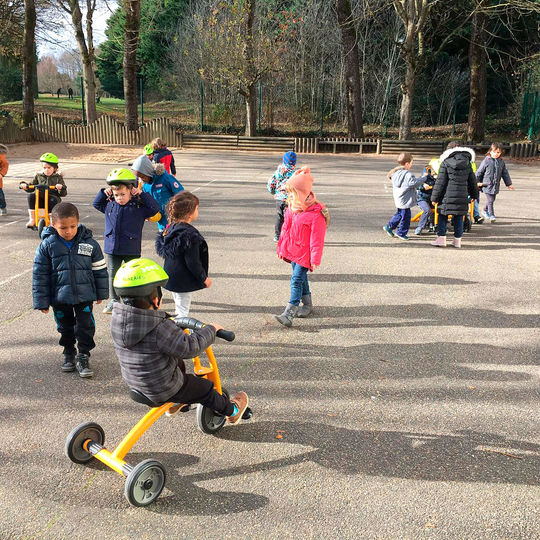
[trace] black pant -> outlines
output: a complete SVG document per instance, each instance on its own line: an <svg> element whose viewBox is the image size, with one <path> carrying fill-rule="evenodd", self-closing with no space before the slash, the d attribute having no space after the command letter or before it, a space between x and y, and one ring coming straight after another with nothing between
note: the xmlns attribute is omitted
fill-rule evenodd
<svg viewBox="0 0 540 540"><path fill-rule="evenodd" d="M59 343L64 349L64 354L72 354L76 353L75 345L78 344L78 351L82 354L90 354L90 351L96 346L93 338L95 333L95 321L92 313L93 303L83 303L75 305L59 305L53 306L54 317L57 324L57 329L61 336Z"/></svg>
<svg viewBox="0 0 540 540"><path fill-rule="evenodd" d="M35 209L35 198L36 196L35 191L28 194L28 207L31 211ZM49 213L51 212L55 205L59 203L59 199L49 194L48 209ZM45 208L45 196L43 190L39 190L39 208Z"/></svg>
<svg viewBox="0 0 540 540"><path fill-rule="evenodd" d="M284 216L287 206L287 201L276 200L276 212L277 212L275 224L275 236L279 238L281 230L284 220Z"/></svg>
<svg viewBox="0 0 540 540"><path fill-rule="evenodd" d="M183 386L175 395L168 399L168 401L185 404L199 403L224 416L231 416L234 410L234 406L225 394L219 394L215 389L212 381L190 374L183 373L185 380Z"/></svg>
<svg viewBox="0 0 540 540"><path fill-rule="evenodd" d="M122 264L123 262L127 262L133 259L140 257L140 255L123 255L107 254L107 262L108 274L109 282L110 298L118 301L119 297L115 291L113 285L114 278L116 273Z"/></svg>

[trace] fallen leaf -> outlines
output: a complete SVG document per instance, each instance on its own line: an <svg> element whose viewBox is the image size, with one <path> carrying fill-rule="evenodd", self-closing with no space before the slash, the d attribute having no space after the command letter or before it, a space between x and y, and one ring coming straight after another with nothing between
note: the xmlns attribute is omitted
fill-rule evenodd
<svg viewBox="0 0 540 540"><path fill-rule="evenodd" d="M327 416L330 417L334 417L338 416L336 414L328 413Z"/></svg>
<svg viewBox="0 0 540 540"><path fill-rule="evenodd" d="M470 385L467 387L471 390L477 389L476 388L476 387L471 385Z"/></svg>
<svg viewBox="0 0 540 540"><path fill-rule="evenodd" d="M437 526L435 525L430 523L426 523L425 526L427 528L434 528Z"/></svg>
<svg viewBox="0 0 540 540"><path fill-rule="evenodd" d="M283 435L279 433L278 433L275 438L278 439L282 439L283 437Z"/></svg>

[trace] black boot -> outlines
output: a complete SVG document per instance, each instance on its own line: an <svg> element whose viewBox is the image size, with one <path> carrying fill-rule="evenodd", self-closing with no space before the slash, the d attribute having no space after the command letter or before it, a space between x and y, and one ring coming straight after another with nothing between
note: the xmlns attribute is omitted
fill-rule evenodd
<svg viewBox="0 0 540 540"><path fill-rule="evenodd" d="M309 316L312 312L313 311L312 298L311 294L307 294L307 295L302 296L302 306L298 311L296 314L296 317L301 318L305 318Z"/></svg>
<svg viewBox="0 0 540 540"><path fill-rule="evenodd" d="M288 303L283 313L275 316L276 320L285 326L289 327L292 326L292 322L299 308L295 305Z"/></svg>
<svg viewBox="0 0 540 540"><path fill-rule="evenodd" d="M66 353L65 351L63 355L64 359L63 363L61 367L61 368L63 372L71 372L75 370L75 356L76 356L75 352L71 353Z"/></svg>
<svg viewBox="0 0 540 540"><path fill-rule="evenodd" d="M88 378L93 376L93 372L89 364L89 355L87 354L79 353L76 358L76 368L79 373L80 377L84 378Z"/></svg>

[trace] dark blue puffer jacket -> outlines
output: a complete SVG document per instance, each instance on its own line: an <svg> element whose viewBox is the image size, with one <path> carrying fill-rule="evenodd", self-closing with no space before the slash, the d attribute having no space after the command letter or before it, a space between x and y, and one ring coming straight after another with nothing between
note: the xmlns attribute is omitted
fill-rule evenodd
<svg viewBox="0 0 540 540"><path fill-rule="evenodd" d="M47 309L51 306L62 304L73 305L107 299L109 291L107 267L102 251L98 243L92 238L92 232L83 225L79 225L77 234L74 239L72 247L69 249L53 227L47 227L42 234L42 241L38 247L35 256L33 270L33 299L34 309Z"/></svg>
<svg viewBox="0 0 540 540"><path fill-rule="evenodd" d="M104 253L119 255L134 255L140 257L141 253L142 232L145 220L153 217L160 213L160 206L149 193L143 193L134 197L125 205L120 205L112 199L108 199L102 188L97 194L93 203L94 208L105 214Z"/></svg>

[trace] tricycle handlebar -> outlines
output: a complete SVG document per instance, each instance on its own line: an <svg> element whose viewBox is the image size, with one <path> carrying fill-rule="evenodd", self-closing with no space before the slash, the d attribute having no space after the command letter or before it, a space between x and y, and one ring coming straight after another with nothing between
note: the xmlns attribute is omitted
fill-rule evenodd
<svg viewBox="0 0 540 540"><path fill-rule="evenodd" d="M205 323L191 317L184 317L179 319L175 319L175 323L182 328L196 330L198 330L206 326ZM230 342L234 340L235 336L234 332L222 329L217 331L216 335L220 338Z"/></svg>

